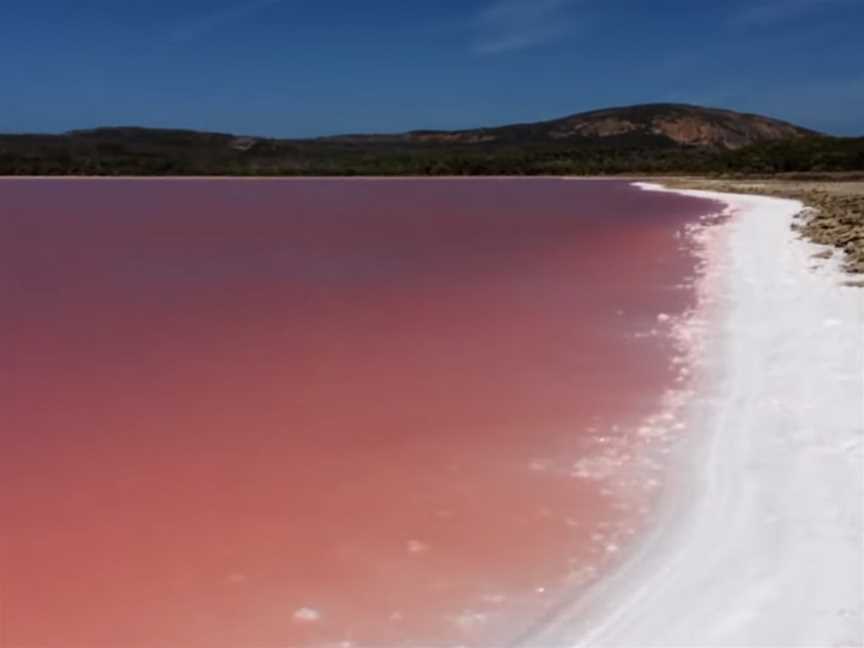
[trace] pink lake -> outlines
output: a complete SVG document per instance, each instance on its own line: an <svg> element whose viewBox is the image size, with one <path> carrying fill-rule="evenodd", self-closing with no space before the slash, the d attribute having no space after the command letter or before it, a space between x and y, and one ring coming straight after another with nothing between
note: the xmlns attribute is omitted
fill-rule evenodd
<svg viewBox="0 0 864 648"><path fill-rule="evenodd" d="M631 432L674 383L669 338L646 335L661 312L675 316L693 306L697 260L680 232L716 207L708 201L640 190L618 181L514 180L333 180L0 180L0 413L0 571L5 645L18 648L272 648L332 646L501 646L523 635L608 570L637 532L651 499L642 492L610 492L605 481L579 472L582 460L641 450Z"/></svg>

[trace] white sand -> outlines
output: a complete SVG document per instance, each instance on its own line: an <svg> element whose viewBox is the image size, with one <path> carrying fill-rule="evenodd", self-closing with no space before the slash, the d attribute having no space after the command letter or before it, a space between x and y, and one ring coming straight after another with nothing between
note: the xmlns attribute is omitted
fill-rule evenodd
<svg viewBox="0 0 864 648"><path fill-rule="evenodd" d="M822 248L798 239L790 227L801 203L764 197L689 191L680 193L724 200L735 216L712 232L705 284L711 297L702 308L710 323L702 371L709 376L692 407L691 439L683 449L683 468L668 489L666 506L654 532L617 573L524 646L585 646L609 648L676 647L770 648L864 646L864 349L864 289L848 287L837 262L812 259Z"/></svg>

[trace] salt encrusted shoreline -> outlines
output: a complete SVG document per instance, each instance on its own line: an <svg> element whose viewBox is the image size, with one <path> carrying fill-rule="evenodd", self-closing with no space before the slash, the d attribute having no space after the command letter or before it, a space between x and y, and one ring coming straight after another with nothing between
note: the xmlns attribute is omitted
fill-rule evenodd
<svg viewBox="0 0 864 648"><path fill-rule="evenodd" d="M864 183L851 181L797 181L780 179L760 180L728 180L691 178L670 180L670 186L679 188L696 189L728 193L767 195L801 201L807 207L802 212L802 217L793 225L803 236L811 241L832 247L819 252L824 257L829 257L836 253L843 255L845 268L849 273L864 274ZM864 284L859 277L850 282L861 288Z"/></svg>
<svg viewBox="0 0 864 648"><path fill-rule="evenodd" d="M690 438L679 447L679 468L668 479L664 504L655 527L621 568L523 644L527 646L658 647L831 647L864 646L864 454L864 404L864 294L848 285L838 259L813 259L826 248L801 240L791 227L803 207L799 201L685 190L684 194L726 202L732 216L703 242L710 256L702 280L707 297L690 325L704 323L697 371L703 375L689 407Z"/></svg>

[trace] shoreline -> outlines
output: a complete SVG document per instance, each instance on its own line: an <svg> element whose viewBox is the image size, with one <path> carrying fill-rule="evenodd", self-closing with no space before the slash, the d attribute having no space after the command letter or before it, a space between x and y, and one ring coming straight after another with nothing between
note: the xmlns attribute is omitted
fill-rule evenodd
<svg viewBox="0 0 864 648"><path fill-rule="evenodd" d="M642 189L673 192L723 202L730 217L723 224L700 227L706 266L698 277L701 300L695 312L671 324L696 345L688 357L697 376L684 412L688 430L675 449L658 516L621 565L537 633L515 645L588 646L628 648L641 647L864 646L864 511L860 510L864 497L864 411L859 403L864 384L864 295L846 282L839 256L824 256L826 248L801 239L794 225L804 205L798 201L761 196L675 189L643 183ZM179 177L40 177L27 180L315 180L307 177L267 178L217 176L209 178ZM478 180L474 177L322 177L317 180ZM520 179L596 180L555 176ZM486 180L514 180L511 176L490 177Z"/></svg>
<svg viewBox="0 0 864 648"><path fill-rule="evenodd" d="M696 370L700 378L688 409L689 435L677 449L654 526L619 567L540 632L518 645L619 648L800 646L864 646L864 482L864 412L859 402L864 385L864 302L859 291L845 283L839 259L812 259L826 248L798 238L792 226L803 205L799 202L768 197L688 190L671 191L724 202L732 216L707 236L708 265L703 280L708 296L693 322L707 321L708 339ZM655 185L642 188L670 191Z"/></svg>
<svg viewBox="0 0 864 648"><path fill-rule="evenodd" d="M366 176L362 175L348 176L237 176L224 175L208 176L108 176L62 175L50 176L0 175L0 181L28 180L87 181L112 180L139 181L182 181L186 180L229 181L298 181L321 180L344 181L367 181L371 180L384 181L415 181L420 180L441 181L464 180L557 180L578 181L587 180L596 181L600 180L607 181L632 182L643 176L577 176L555 175L494 175L478 176L466 175Z"/></svg>
<svg viewBox="0 0 864 648"><path fill-rule="evenodd" d="M770 196L801 201L806 206L805 217L794 223L792 227L812 242L832 246L819 253L826 259L836 254L842 257L845 269L849 272L857 287L864 287L860 275L864 274L864 182L858 180L844 181L833 179L797 180L780 177L769 179L747 179L729 180L702 178L671 178L667 181L670 188L702 190L738 194Z"/></svg>
<svg viewBox="0 0 864 648"><path fill-rule="evenodd" d="M617 607L634 584L641 580L646 572L663 569L658 559L671 539L685 531L693 508L675 494L682 491L693 491L694 479L681 465L704 453L705 439L694 432L707 414L703 395L711 389L713 376L709 379L706 364L706 339L711 332L709 326L718 316L713 287L718 277L710 275L710 262L725 238L721 223L730 216L730 209L722 198L712 195L699 197L723 204L722 209L702 216L700 221L686 226L681 235L699 262L692 279L696 302L688 311L669 319L657 319L665 335L673 340L675 348L672 364L678 367L677 384L665 393L656 411L636 424L655 431L651 444L642 449L645 453L641 461L663 464L662 486L653 502L653 513L632 544L622 554L622 560L611 567L586 590L575 591L557 607L558 615L548 615L543 625L535 625L532 633L520 635L510 648L536 648L541 645L557 648L608 647L592 642L596 622L614 617ZM668 192L662 185L644 181L630 183L642 191ZM635 640L619 648L642 648L641 641Z"/></svg>

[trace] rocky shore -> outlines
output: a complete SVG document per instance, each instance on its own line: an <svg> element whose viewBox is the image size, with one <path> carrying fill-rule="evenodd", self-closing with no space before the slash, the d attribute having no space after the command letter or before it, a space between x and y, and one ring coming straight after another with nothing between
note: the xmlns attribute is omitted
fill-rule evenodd
<svg viewBox="0 0 864 648"><path fill-rule="evenodd" d="M850 274L864 274L864 182L773 180L740 180L685 178L663 179L669 187L706 190L731 193L767 195L799 200L808 206L792 226L803 236L816 243L831 246L844 255L844 267ZM823 256L829 256L833 254L829 249ZM864 281L855 284L864 287Z"/></svg>

